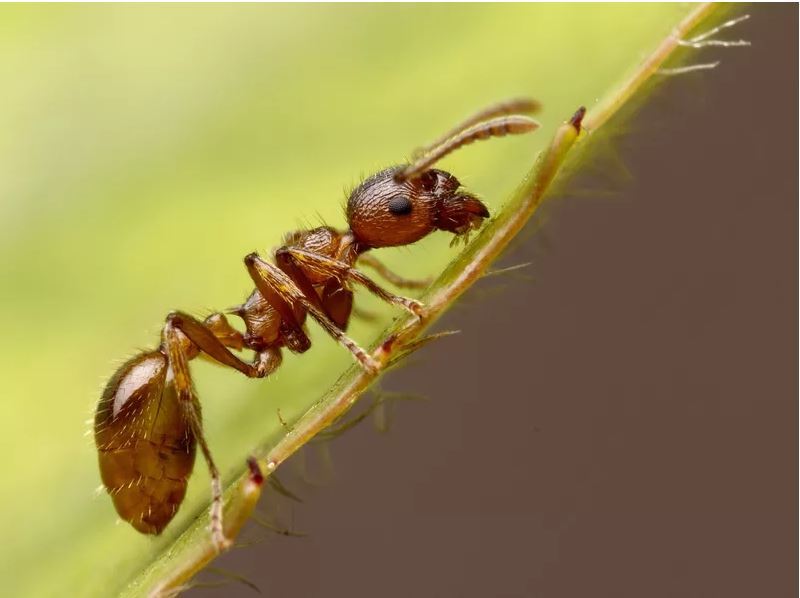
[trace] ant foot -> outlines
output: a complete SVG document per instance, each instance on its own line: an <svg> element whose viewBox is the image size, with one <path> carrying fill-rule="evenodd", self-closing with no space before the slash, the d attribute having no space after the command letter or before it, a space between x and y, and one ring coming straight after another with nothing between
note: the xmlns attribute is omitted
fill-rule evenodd
<svg viewBox="0 0 800 598"><path fill-rule="evenodd" d="M406 298L404 303L404 307L412 314L416 316L417 318L422 319L424 315L425 310L425 306L422 302L412 299Z"/></svg>
<svg viewBox="0 0 800 598"><path fill-rule="evenodd" d="M366 353L359 356L359 361L362 366L364 370L371 374L377 374L380 370L380 363L377 361L370 355Z"/></svg>
<svg viewBox="0 0 800 598"><path fill-rule="evenodd" d="M233 540L224 535L224 532L220 529L213 529L212 532L212 542L215 548L218 553L224 552L233 546Z"/></svg>

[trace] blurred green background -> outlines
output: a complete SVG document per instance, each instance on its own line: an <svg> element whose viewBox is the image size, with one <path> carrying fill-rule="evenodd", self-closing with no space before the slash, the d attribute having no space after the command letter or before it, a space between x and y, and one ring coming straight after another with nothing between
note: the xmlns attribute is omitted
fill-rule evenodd
<svg viewBox="0 0 800 598"><path fill-rule="evenodd" d="M252 288L240 260L250 250L269 251L289 229L326 223L342 228L346 192L374 170L405 159L413 148L439 135L473 110L506 97L533 95L545 105L538 135L483 144L454 155L443 163L496 212L560 122L580 104L590 106L622 79L688 10L688 5L609 6L499 5L29 5L0 6L0 225L0 369L5 390L0 409L3 474L0 478L0 527L7 536L0 553L5 593L16 596L113 595L187 525L208 496L208 475L199 459L185 506L161 538L144 537L118 521L108 496L93 490L100 484L88 421L106 378L134 350L155 346L165 313L176 307L200 315L241 302ZM241 467L250 447L280 432L276 409L289 421L297 417L349 365L349 356L312 327L315 348L301 358L289 356L277 374L264 381L252 381L202 362L194 368L210 445L228 478ZM381 251L386 262L408 276L434 275L455 255L447 235L436 235L412 247ZM360 306L382 313L379 322L354 322L351 334L367 345L393 315L368 297L359 294Z"/></svg>

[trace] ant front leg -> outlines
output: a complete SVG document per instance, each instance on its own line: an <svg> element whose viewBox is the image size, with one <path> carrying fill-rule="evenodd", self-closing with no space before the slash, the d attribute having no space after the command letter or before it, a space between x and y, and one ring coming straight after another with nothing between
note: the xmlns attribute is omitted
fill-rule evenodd
<svg viewBox="0 0 800 598"><path fill-rule="evenodd" d="M258 291L266 298L271 299L271 303L275 303L280 312L285 310L290 316L292 312L287 310L296 305L300 305L320 324L327 333L348 350L364 369L374 373L378 371L379 365L371 356L354 341L347 336L326 313L314 288L301 288L311 286L304 277L295 280L278 267L262 259L255 253L251 253L244 258L246 267ZM284 307L278 308L281 303Z"/></svg>
<svg viewBox="0 0 800 598"><path fill-rule="evenodd" d="M210 515L212 540L217 549L221 551L230 547L232 541L225 536L223 526L223 503L221 479L218 469L214 461L204 435L200 408L198 400L194 393L187 357L184 350L178 327L174 323L171 313L164 328L163 336L168 358L173 374L173 380L177 396L186 420L194 437L198 442L209 469L212 491L212 501Z"/></svg>
<svg viewBox="0 0 800 598"><path fill-rule="evenodd" d="M290 261L301 269L306 268L323 274L328 277L356 282L365 287L369 291L388 303L399 306L419 318L423 316L424 305L417 300L396 295L385 290L360 271L341 261L303 249L290 247L283 247L276 252L276 259L280 261Z"/></svg>

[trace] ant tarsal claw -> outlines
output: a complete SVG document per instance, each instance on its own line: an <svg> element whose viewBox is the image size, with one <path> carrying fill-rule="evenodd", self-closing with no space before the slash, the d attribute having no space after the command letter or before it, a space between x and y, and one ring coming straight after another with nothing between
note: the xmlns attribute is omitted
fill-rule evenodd
<svg viewBox="0 0 800 598"><path fill-rule="evenodd" d="M404 307L411 313L419 318L422 318L424 314L425 306L422 302L412 299L406 299L404 303Z"/></svg>
<svg viewBox="0 0 800 598"><path fill-rule="evenodd" d="M212 542L215 548L219 552L223 552L229 549L233 546L233 540L224 535L224 533L220 530L213 530L212 533Z"/></svg>

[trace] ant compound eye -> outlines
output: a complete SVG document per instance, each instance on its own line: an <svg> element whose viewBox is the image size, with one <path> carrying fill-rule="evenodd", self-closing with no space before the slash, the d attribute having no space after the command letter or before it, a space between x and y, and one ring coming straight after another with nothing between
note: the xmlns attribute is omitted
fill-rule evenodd
<svg viewBox="0 0 800 598"><path fill-rule="evenodd" d="M388 208L391 213L395 215L408 215L412 210L412 205L410 199L403 195L397 195L389 200L388 204Z"/></svg>

